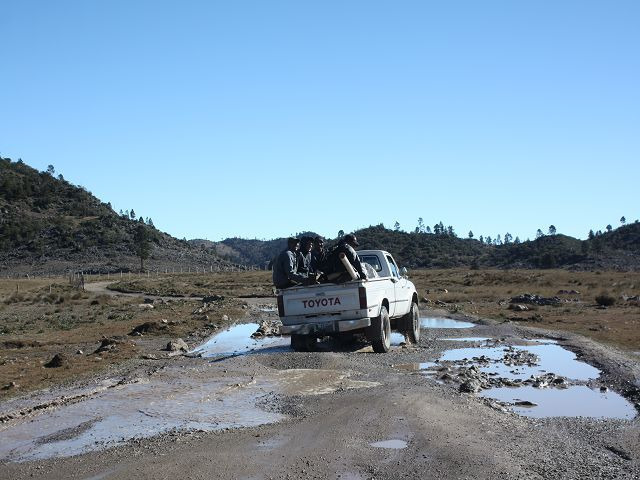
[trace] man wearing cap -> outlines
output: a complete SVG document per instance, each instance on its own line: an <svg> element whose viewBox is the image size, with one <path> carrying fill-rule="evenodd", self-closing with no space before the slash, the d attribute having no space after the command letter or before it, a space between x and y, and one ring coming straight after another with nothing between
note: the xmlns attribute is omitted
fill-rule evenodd
<svg viewBox="0 0 640 480"><path fill-rule="evenodd" d="M281 289L290 287L308 282L308 276L298 272L298 260L297 255L300 245L300 240L290 236L287 241L287 248L280 253L273 265L273 282L276 288Z"/></svg>

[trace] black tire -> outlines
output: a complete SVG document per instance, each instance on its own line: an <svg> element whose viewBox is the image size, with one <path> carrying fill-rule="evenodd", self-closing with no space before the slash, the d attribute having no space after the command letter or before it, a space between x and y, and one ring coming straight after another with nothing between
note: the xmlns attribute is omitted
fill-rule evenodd
<svg viewBox="0 0 640 480"><path fill-rule="evenodd" d="M379 353L386 353L389 351L391 342L391 331L389 315L387 309L383 306L378 317L373 318L371 321L371 326L367 328L367 337L372 344L374 352Z"/></svg>
<svg viewBox="0 0 640 480"><path fill-rule="evenodd" d="M316 346L317 340L315 336L307 334L291 334L291 346L294 351L301 352L307 352L314 351Z"/></svg>
<svg viewBox="0 0 640 480"><path fill-rule="evenodd" d="M419 308L417 302L412 302L411 307L409 312L400 319L400 331L405 337L405 342L412 344L418 344L420 337L420 323Z"/></svg>

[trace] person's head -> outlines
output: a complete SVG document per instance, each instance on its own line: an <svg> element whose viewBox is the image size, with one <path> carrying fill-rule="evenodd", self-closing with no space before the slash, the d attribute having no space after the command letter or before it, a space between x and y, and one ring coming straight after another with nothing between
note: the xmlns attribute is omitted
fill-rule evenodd
<svg viewBox="0 0 640 480"><path fill-rule="evenodd" d="M289 250L293 252L298 251L300 247L300 240L294 237L289 237L287 241L288 249Z"/></svg>
<svg viewBox="0 0 640 480"><path fill-rule="evenodd" d="M343 241L347 244L355 248L355 247L359 246L359 244L355 235L353 234L346 234Z"/></svg>
<svg viewBox="0 0 640 480"><path fill-rule="evenodd" d="M311 237L306 236L302 238L300 249L302 253L307 254L312 249L313 245L313 241L312 237Z"/></svg>
<svg viewBox="0 0 640 480"><path fill-rule="evenodd" d="M316 250L320 250L320 251L324 249L324 241L325 241L324 237L320 236L316 236L314 240L314 247Z"/></svg>

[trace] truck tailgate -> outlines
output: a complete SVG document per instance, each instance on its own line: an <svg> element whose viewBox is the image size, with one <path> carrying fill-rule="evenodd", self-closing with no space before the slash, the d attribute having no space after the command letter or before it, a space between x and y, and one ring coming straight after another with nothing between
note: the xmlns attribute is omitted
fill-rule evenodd
<svg viewBox="0 0 640 480"><path fill-rule="evenodd" d="M328 284L315 287L310 287L288 290L283 293L284 315L288 316L325 315L334 313L360 309L359 283L351 283L338 285Z"/></svg>

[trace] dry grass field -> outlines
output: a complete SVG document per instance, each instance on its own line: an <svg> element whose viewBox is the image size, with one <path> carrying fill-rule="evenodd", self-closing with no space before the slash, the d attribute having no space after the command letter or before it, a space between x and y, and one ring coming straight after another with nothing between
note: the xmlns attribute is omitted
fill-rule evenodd
<svg viewBox="0 0 640 480"><path fill-rule="evenodd" d="M244 314L241 304L233 295L209 305L205 312L193 313L203 304L194 300L178 299L144 305L145 295L119 296L85 291L73 287L65 280L58 279L0 280L0 398L5 398L36 388L73 380L131 358L152 353L162 356L160 349L169 339L183 338L191 334L201 337L206 336L231 321L241 318ZM63 354L65 361L59 369L44 367L56 354ZM151 324L150 331L141 337L129 335L134 328L145 323ZM104 338L116 340L115 347L106 351L96 352ZM194 284L199 283L198 275L192 275Z"/></svg>
<svg viewBox="0 0 640 480"><path fill-rule="evenodd" d="M563 330L580 334L600 342L634 352L640 351L640 301L623 299L640 295L640 272L574 272L563 270L476 270L454 269L449 270L417 270L410 273L411 280L415 283L421 297L425 297L431 302L445 302L447 309L501 321L519 322L554 330ZM509 299L526 293L561 298L560 304L544 306L526 305L531 310L518 312L509 309ZM611 297L616 301L613 305L603 308L595 300L601 293Z"/></svg>
<svg viewBox="0 0 640 480"><path fill-rule="evenodd" d="M162 356L160 349L169 339L191 335L201 338L213 333L227 322L240 319L246 314L243 297L272 297L271 273L263 271L246 272L145 276L117 281L110 287L127 292L139 292L140 295L119 296L79 290L60 279L0 280L0 398L6 398L40 387L73 380L132 358L154 353ZM640 307L638 301L622 299L640 294L640 273L604 272L571 272L563 270L454 270L417 270L410 272L410 278L417 286L423 307L435 306L451 311L507 322L518 322L550 329L574 332L630 352L640 351ZM528 306L531 310L518 312L509 309L509 299L525 293L561 298L563 302L553 306ZM206 312L196 312L203 303L183 298L157 302L150 306L142 307L145 295L153 295L182 297L216 295L225 297L209 305ZM128 335L134 327L149 322L156 327L142 337ZM45 364L57 353L64 353L66 360L61 368L46 368ZM602 309L594 299L604 291L616 301L613 305ZM102 338L114 338L118 342L112 350L96 353ZM226 314L231 320L222 320Z"/></svg>

